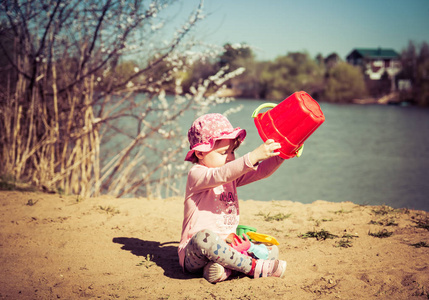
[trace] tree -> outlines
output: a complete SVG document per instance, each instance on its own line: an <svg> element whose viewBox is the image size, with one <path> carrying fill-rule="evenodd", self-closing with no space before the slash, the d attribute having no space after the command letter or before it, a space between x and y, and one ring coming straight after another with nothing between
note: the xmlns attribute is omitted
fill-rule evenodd
<svg viewBox="0 0 429 300"><path fill-rule="evenodd" d="M169 18L167 7L174 1L166 0L140 1L92 0L83 1L75 0L21 0L11 1L7 0L0 3L1 14L0 51L8 61L7 81L15 87L1 86L0 117L0 161L2 172L49 189L88 196L106 192L115 196L152 194L163 183L168 190L175 190L170 179L183 173L178 155L186 145L177 122L184 113L193 110L198 114L217 101L215 97L204 98L207 89L215 90L223 86L225 81L242 71L229 73L224 69L203 79L186 94L182 95L180 75L197 60L200 60L208 54L191 52L195 44L187 37L200 19L204 18L201 4L191 13L187 22L169 37L160 36L161 28ZM166 96L167 88L176 94L171 99Z"/></svg>
<svg viewBox="0 0 429 300"><path fill-rule="evenodd" d="M184 73L180 75L182 82L182 87L184 91L189 92L191 88L195 88L202 83L204 79L217 72L220 70L217 61L218 58L207 58L197 61L191 65L187 69Z"/></svg>
<svg viewBox="0 0 429 300"><path fill-rule="evenodd" d="M411 96L418 105L425 106L429 106L429 47L428 43L424 42L419 45L414 42L410 41L407 48L402 51L401 55L402 71L399 77L411 80L412 86Z"/></svg>
<svg viewBox="0 0 429 300"><path fill-rule="evenodd" d="M326 86L323 99L330 102L341 103L345 103L350 102L354 99L362 97L366 95L366 89L363 75L361 69L344 62L340 62L329 70L327 75Z"/></svg>
<svg viewBox="0 0 429 300"><path fill-rule="evenodd" d="M324 60L324 65L325 63L326 68L328 71L332 68L336 66L340 61L341 63L341 58L339 57L337 53L331 53L331 54L327 56Z"/></svg>
<svg viewBox="0 0 429 300"><path fill-rule="evenodd" d="M323 81L323 67L318 64L305 53L294 52L287 55L276 58L274 62L268 64L265 70L262 72L261 79L266 88L266 98L278 100L280 101L296 91L304 90L310 94L313 94L317 91L319 91Z"/></svg>
<svg viewBox="0 0 429 300"><path fill-rule="evenodd" d="M421 55L421 63L419 63L417 71L416 83L416 87L417 87L415 96L417 100L417 103L422 106L429 106L429 56L424 59Z"/></svg>
<svg viewBox="0 0 429 300"><path fill-rule="evenodd" d="M227 66L233 69L241 68L245 68L243 74L235 78L230 81L230 86L236 91L237 95L242 97L259 98L260 92L260 82L259 78L260 72L259 63L255 60L255 56L251 48L246 43L238 44L232 44L228 43L224 45L224 51L220 57L219 65L222 67Z"/></svg>
<svg viewBox="0 0 429 300"><path fill-rule="evenodd" d="M234 44L228 43L224 45L224 50L219 59L219 64L221 67L228 66L234 69L245 66L249 61L254 61L255 57L250 47L245 44L247 43L239 44Z"/></svg>

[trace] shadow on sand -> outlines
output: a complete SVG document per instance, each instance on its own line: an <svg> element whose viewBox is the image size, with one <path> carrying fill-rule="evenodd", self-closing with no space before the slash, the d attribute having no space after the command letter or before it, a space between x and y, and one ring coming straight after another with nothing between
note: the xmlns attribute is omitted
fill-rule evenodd
<svg viewBox="0 0 429 300"><path fill-rule="evenodd" d="M163 268L165 276L176 279L184 279L195 278L190 274L184 273L179 263L177 251L178 242L171 242L161 243L154 241L147 241L136 238L122 237L115 237L112 242L123 245L121 249L129 251L134 255L143 257L147 260L148 256L157 266Z"/></svg>

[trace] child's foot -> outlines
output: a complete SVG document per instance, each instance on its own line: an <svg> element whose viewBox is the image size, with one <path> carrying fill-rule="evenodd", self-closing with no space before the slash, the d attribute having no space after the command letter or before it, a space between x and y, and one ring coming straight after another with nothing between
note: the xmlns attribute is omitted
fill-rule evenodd
<svg viewBox="0 0 429 300"><path fill-rule="evenodd" d="M284 277L287 265L288 264L284 261L280 260L263 260L259 259L261 260L257 260L254 272L254 278L265 277Z"/></svg>
<svg viewBox="0 0 429 300"><path fill-rule="evenodd" d="M204 267L203 276L208 282L214 283L226 280L231 274L233 272L229 269L225 268L221 265L218 263L212 262L210 262Z"/></svg>

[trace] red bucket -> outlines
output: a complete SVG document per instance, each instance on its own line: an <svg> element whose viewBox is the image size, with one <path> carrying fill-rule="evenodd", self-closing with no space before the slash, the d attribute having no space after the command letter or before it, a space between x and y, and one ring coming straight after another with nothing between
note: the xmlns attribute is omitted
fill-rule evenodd
<svg viewBox="0 0 429 300"><path fill-rule="evenodd" d="M272 139L281 144L280 155L283 158L288 159L298 155L303 147L305 140L325 121L325 117L318 103L306 92L300 91L293 94L277 105L272 103L267 103L263 104L256 109L252 115L259 134L264 142L268 139ZM273 108L263 113L259 113L260 109L270 107Z"/></svg>

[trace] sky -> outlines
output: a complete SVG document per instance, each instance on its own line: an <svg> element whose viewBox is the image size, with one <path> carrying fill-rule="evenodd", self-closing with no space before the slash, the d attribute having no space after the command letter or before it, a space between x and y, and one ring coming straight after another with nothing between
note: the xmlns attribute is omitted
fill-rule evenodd
<svg viewBox="0 0 429 300"><path fill-rule="evenodd" d="M334 52L344 59L355 48L386 48L393 49L399 53L408 46L409 40L418 43L429 42L429 0L293 0L204 0L204 9L206 18L199 23L193 33L194 37L206 43L222 46L226 43L245 43L251 46L258 60L273 60L279 56L286 55L290 52L307 52L313 57L320 53L325 57ZM170 8L175 12L174 21L179 22L188 18L191 11L198 6L200 0L183 0Z"/></svg>

